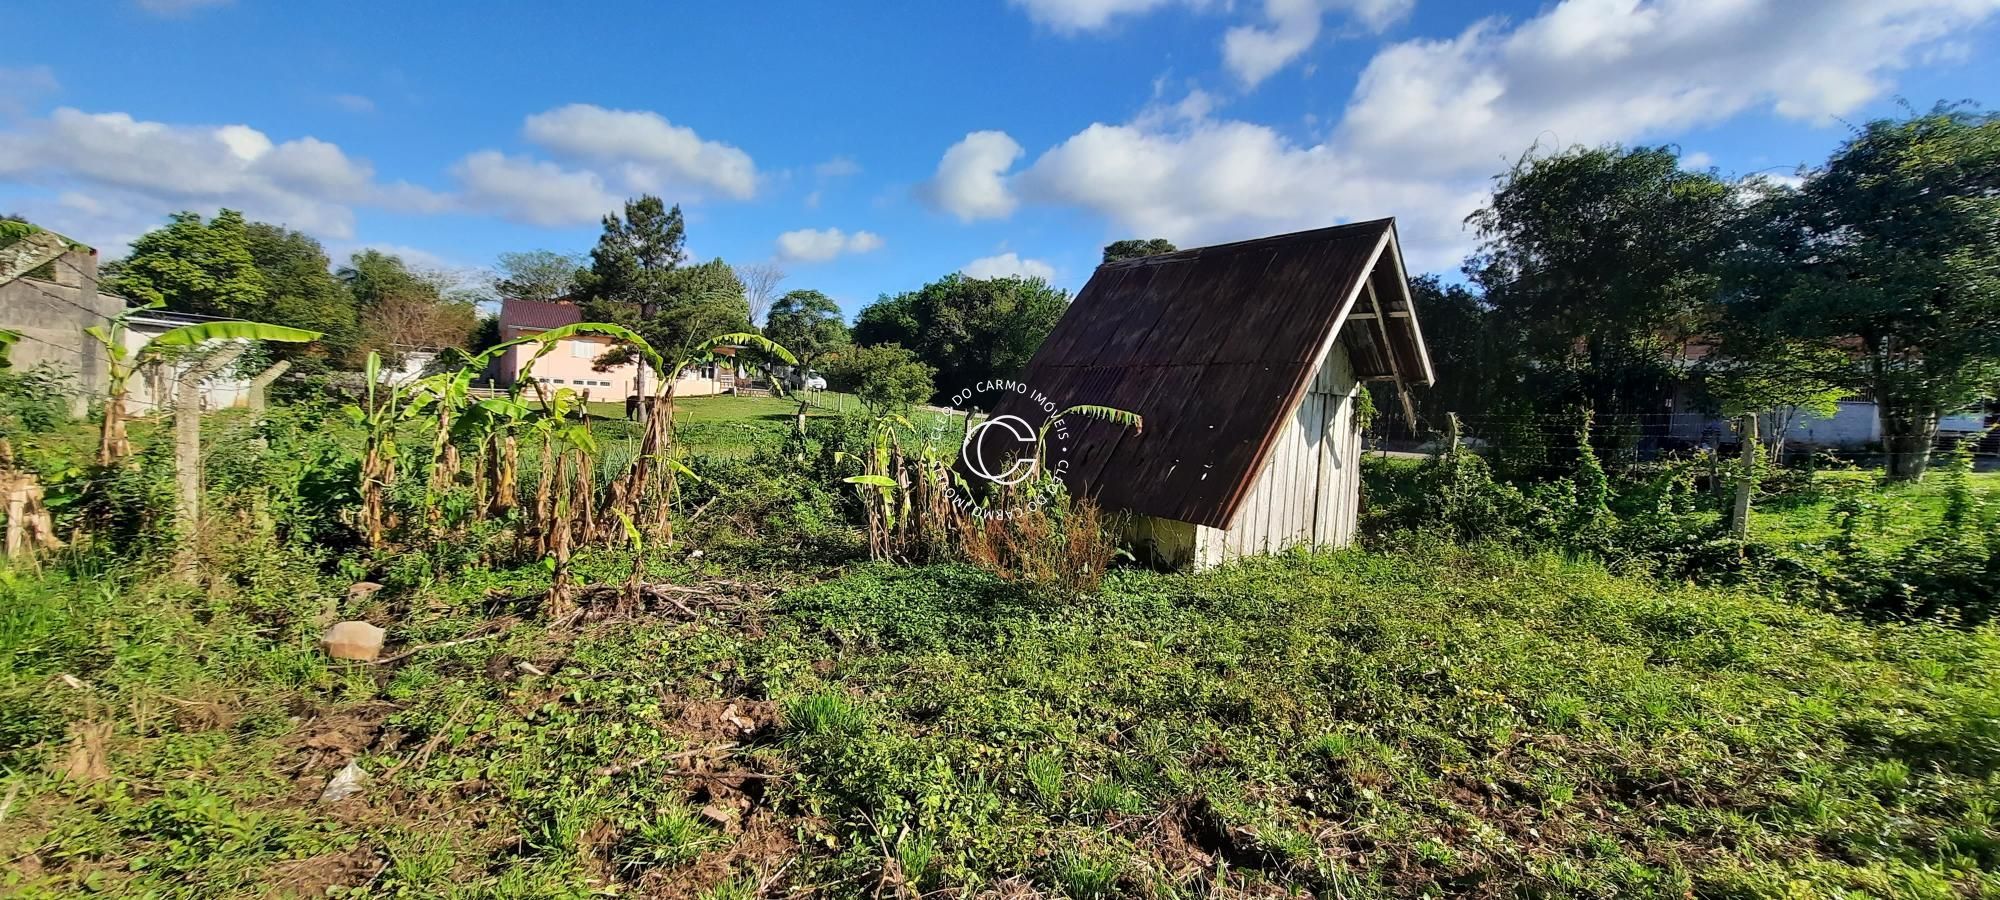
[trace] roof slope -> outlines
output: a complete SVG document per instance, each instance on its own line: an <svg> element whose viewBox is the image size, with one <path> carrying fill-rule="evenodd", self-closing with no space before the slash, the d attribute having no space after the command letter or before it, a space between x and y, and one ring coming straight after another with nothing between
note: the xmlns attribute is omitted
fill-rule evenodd
<svg viewBox="0 0 2000 900"><path fill-rule="evenodd" d="M503 328L517 327L546 330L582 322L582 311L579 305L565 301L546 302L510 298L502 301L500 323Z"/></svg>
<svg viewBox="0 0 2000 900"><path fill-rule="evenodd" d="M1306 391L1314 364L1350 311L1370 313L1341 330L1358 376L1427 384L1431 380L1394 235L1393 220L1385 219L1105 264L1095 272L1019 379L1061 407L1094 403L1136 412L1144 417L1143 434L1098 422L1070 423L1073 442L1051 456L1069 461L1064 477L1071 490L1115 508L1214 527L1228 527L1277 436ZM1044 415L1025 397L1011 393L992 411L1038 422ZM1379 297L1382 316L1371 314Z"/></svg>

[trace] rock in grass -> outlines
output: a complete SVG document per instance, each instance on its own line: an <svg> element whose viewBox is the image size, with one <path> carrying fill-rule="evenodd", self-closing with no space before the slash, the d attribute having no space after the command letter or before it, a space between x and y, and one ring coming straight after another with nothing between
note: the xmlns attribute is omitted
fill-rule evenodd
<svg viewBox="0 0 2000 900"><path fill-rule="evenodd" d="M363 621L343 621L328 628L323 637L323 644L328 655L336 659L363 661L373 661L379 657L386 635L385 630Z"/></svg>
<svg viewBox="0 0 2000 900"><path fill-rule="evenodd" d="M382 584L370 581L360 581L351 585L347 591L347 601L351 604L366 600L384 588Z"/></svg>

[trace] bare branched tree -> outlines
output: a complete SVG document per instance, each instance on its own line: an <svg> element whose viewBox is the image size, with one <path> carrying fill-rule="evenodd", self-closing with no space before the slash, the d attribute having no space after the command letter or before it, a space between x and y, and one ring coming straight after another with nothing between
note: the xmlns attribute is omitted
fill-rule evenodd
<svg viewBox="0 0 2000 900"><path fill-rule="evenodd" d="M762 324L778 293L778 287L788 274L775 262L767 261L738 266L734 271L744 287L744 292L750 308L750 319L753 324Z"/></svg>

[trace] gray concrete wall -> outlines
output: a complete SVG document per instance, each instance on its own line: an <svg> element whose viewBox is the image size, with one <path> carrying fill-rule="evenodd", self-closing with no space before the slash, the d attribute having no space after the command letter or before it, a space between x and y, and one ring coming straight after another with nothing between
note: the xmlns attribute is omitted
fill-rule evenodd
<svg viewBox="0 0 2000 900"><path fill-rule="evenodd" d="M105 324L124 306L121 298L99 293L96 252L78 248L53 261L53 281L24 277L0 284L0 327L19 332L24 336L10 351L11 362L19 370L45 363L74 376L72 408L81 415L93 398L101 398L108 388L108 361L101 345L83 332L86 327Z"/></svg>

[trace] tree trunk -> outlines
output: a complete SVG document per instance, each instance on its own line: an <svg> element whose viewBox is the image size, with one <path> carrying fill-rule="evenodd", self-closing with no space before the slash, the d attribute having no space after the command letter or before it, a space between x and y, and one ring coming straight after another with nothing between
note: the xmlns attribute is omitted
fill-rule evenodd
<svg viewBox="0 0 2000 900"><path fill-rule="evenodd" d="M1885 408L1882 415L1883 443L1888 477L1895 480L1919 481L1927 470L1930 452L1935 442L1938 422L1936 415L1917 412L1893 412Z"/></svg>

